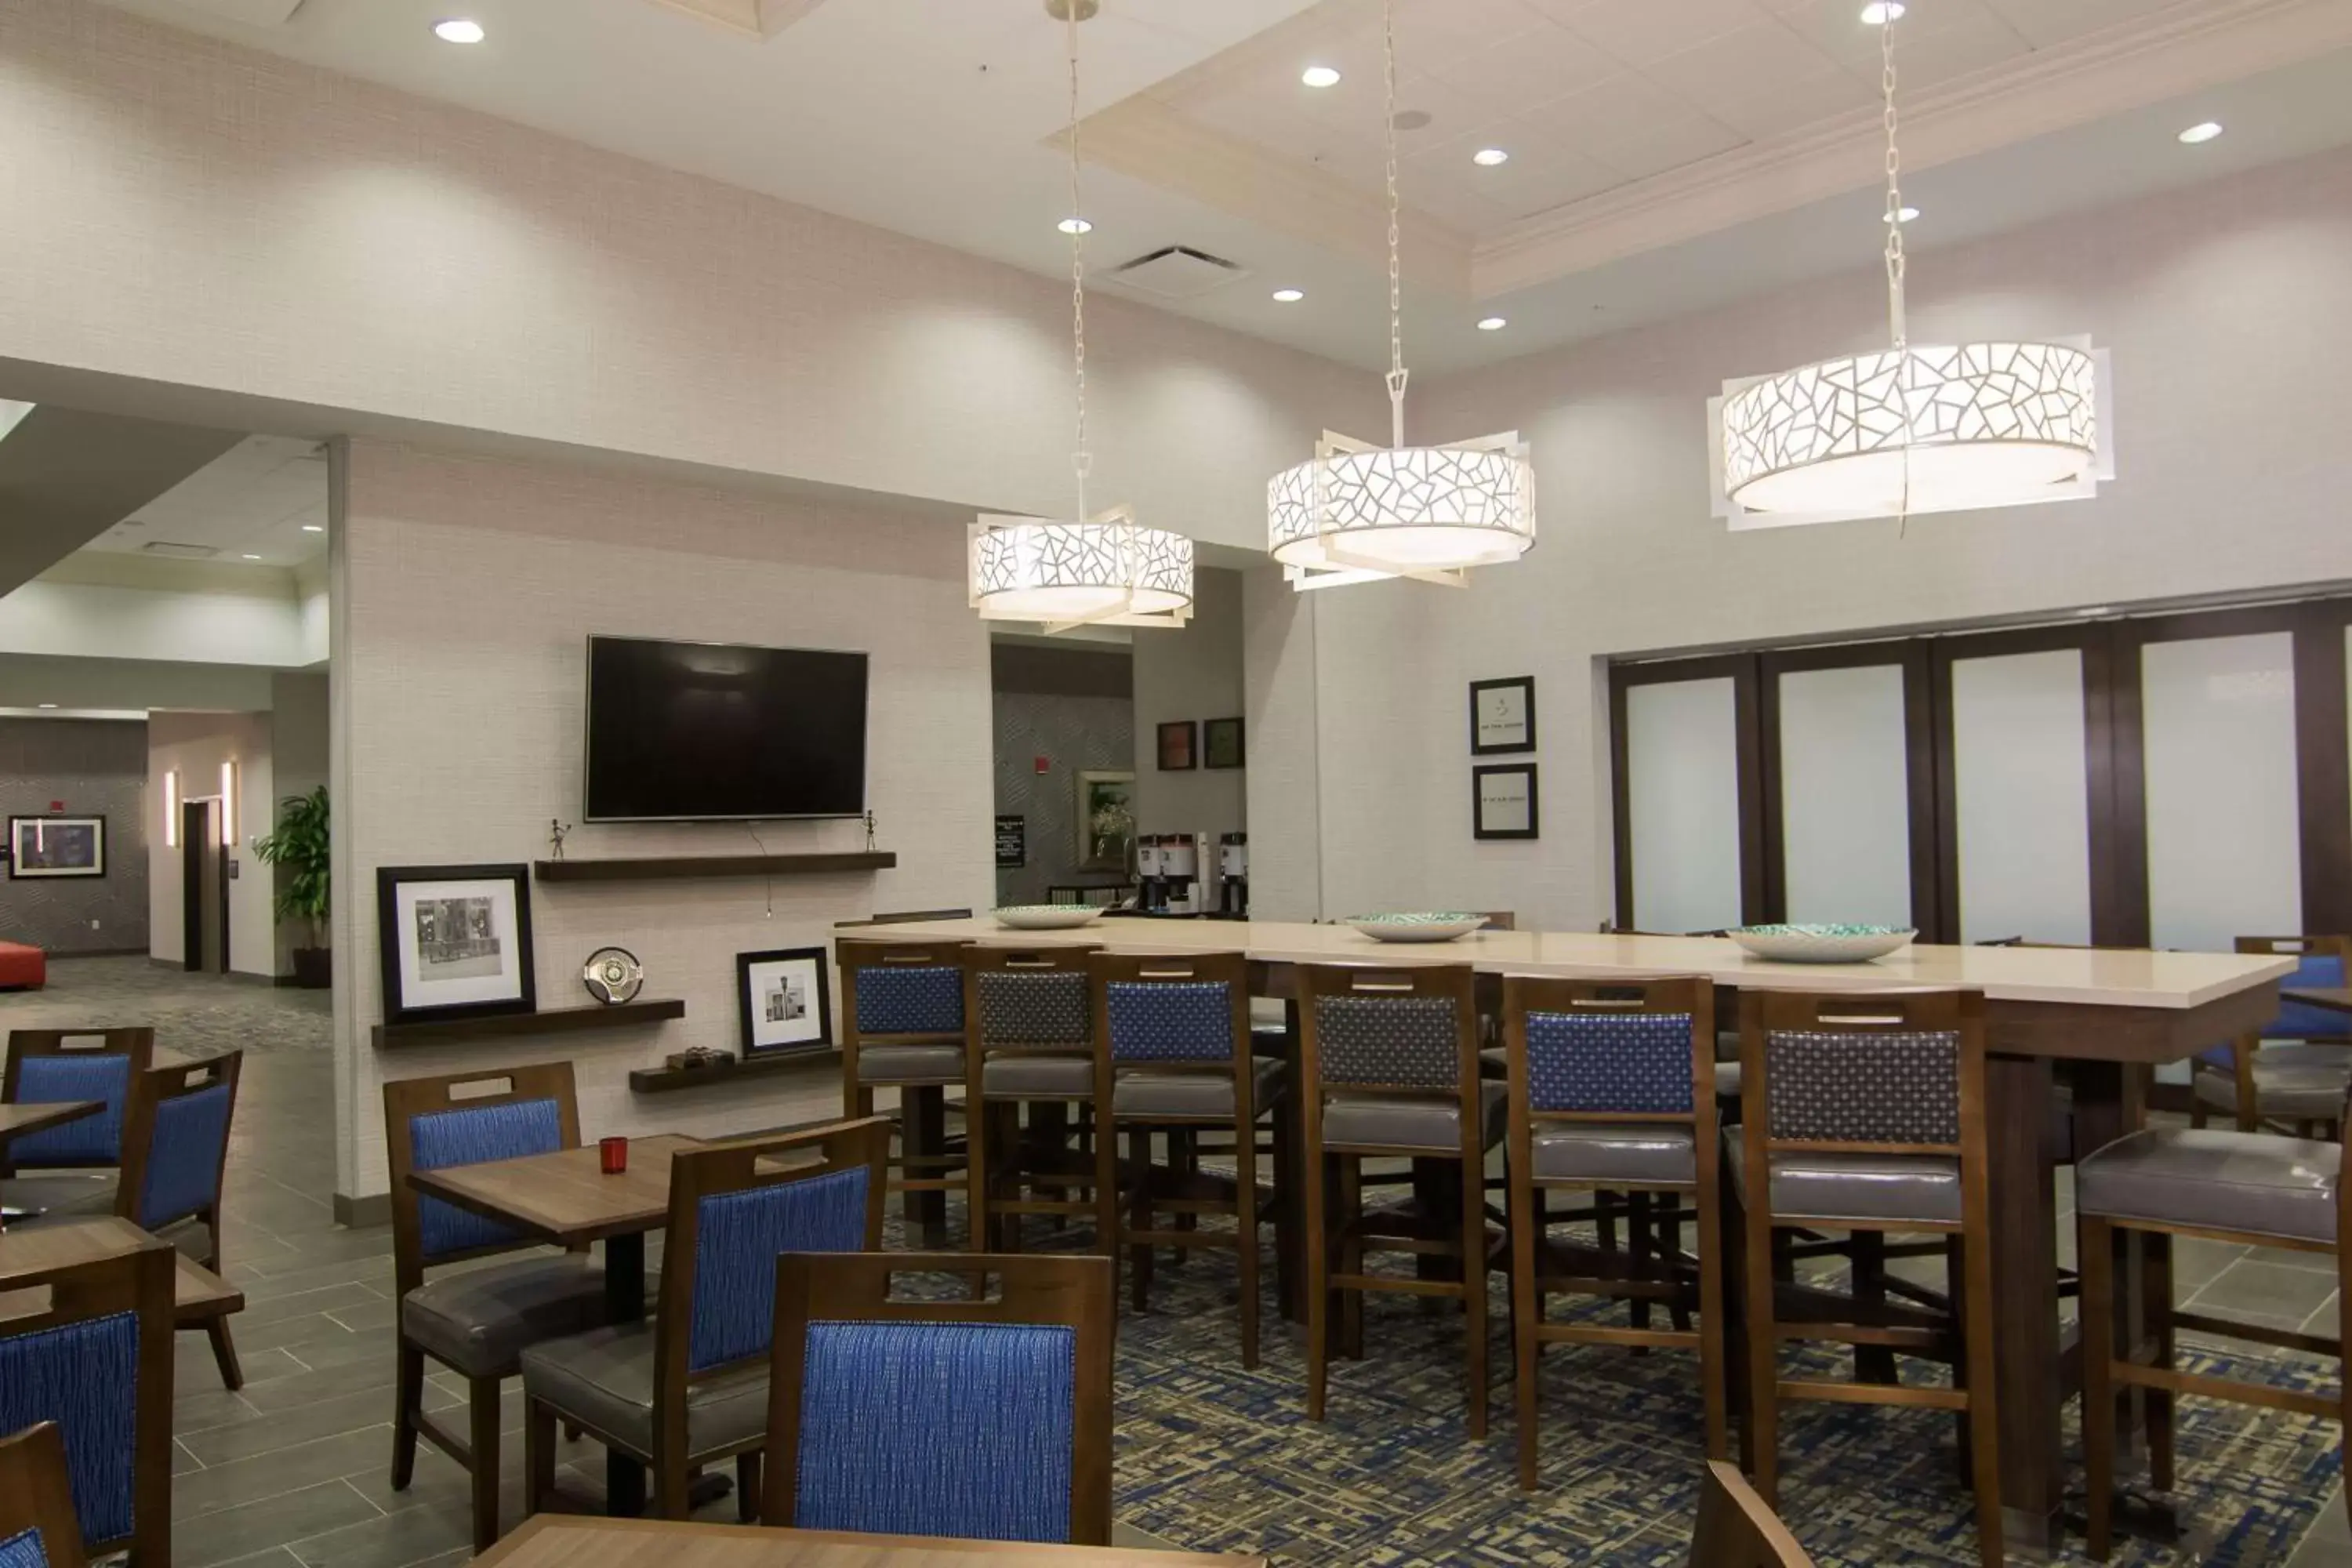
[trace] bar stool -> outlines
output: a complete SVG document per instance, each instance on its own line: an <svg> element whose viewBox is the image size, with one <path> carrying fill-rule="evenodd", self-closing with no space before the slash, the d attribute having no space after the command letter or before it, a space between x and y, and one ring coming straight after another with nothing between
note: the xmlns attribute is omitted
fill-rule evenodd
<svg viewBox="0 0 2352 1568"><path fill-rule="evenodd" d="M1505 980L1502 1024L1509 1068L1508 1148L1520 1485L1533 1490L1538 1478L1538 1360L1543 1344L1560 1342L1693 1349L1698 1355L1708 1459L1728 1455L1717 1144L1714 1088L1716 1037L1712 984L1703 977L1601 983L1512 977ZM1632 1250L1624 1261L1549 1237L1547 1193L1558 1188L1633 1191ZM1656 1258L1646 1199L1653 1193L1692 1199L1699 1237L1695 1279L1675 1250ZM1597 1295L1635 1302L1631 1328L1546 1321L1544 1298L1554 1291ZM1671 1331L1647 1327L1650 1303L1664 1300L1676 1309L1680 1320ZM1699 1316L1696 1331L1683 1326L1694 1308Z"/></svg>
<svg viewBox="0 0 2352 1568"><path fill-rule="evenodd" d="M1486 1425L1486 1274L1492 1260L1483 1181L1484 1154L1502 1140L1507 1114L1507 1085L1481 1078L1475 974L1467 964L1431 964L1397 968L1303 964L1296 972L1302 1000L1303 1185L1307 1243L1308 1418L1323 1419L1328 1369L1331 1312L1338 1296L1343 1344L1360 1354L1362 1293L1394 1291L1460 1300L1465 1308L1469 1434L1483 1438ZM1407 1206L1364 1212L1361 1163L1367 1156L1447 1162L1458 1178L1458 1214L1418 1198ZM1363 1272L1366 1251L1402 1252L1457 1261L1459 1279L1378 1277ZM1327 1181L1333 1184L1336 1204L1326 1211Z"/></svg>
<svg viewBox="0 0 2352 1568"><path fill-rule="evenodd" d="M1098 943L1039 948L968 947L961 953L966 1019L967 1144L971 1238L973 1251L1018 1252L1023 1215L1095 1216L1097 1174L1089 1140L1096 1084L1087 963ZM1077 1149L1070 1147L1070 1110L1078 1110ZM1095 1249L1108 1250L1113 1241L1098 1236ZM1070 1197L1072 1189L1085 1189L1085 1198Z"/></svg>
<svg viewBox="0 0 2352 1568"><path fill-rule="evenodd" d="M1743 1211L1749 1444L1758 1489L1769 1503L1777 1494L1779 1405L1787 1399L1936 1407L1964 1413L1979 1517L1979 1551L1985 1568L2000 1568L2002 1548L1994 1369L1981 995L1967 992L1873 993L1866 996L1748 991L1742 998L1744 1124L1725 1133L1726 1152ZM1866 1233L1931 1231L1947 1236L1955 1282L1952 1323L1908 1308L1857 1299L1838 1303L1833 1320L1782 1318L1772 1254L1774 1230L1780 1226ZM1894 1383L1783 1379L1777 1362L1781 1342L1815 1340L1954 1361L1953 1388L1907 1386Z"/></svg>
<svg viewBox="0 0 2352 1568"><path fill-rule="evenodd" d="M844 1118L855 1121L874 1115L877 1088L896 1089L899 1099L898 1143L887 1164L887 1189L902 1195L906 1223L919 1231L927 1247L943 1244L947 1194L964 1184L963 1161L945 1135L946 1090L966 1088L964 988L960 956L968 944L961 941L893 942L844 937L835 942L842 986Z"/></svg>
<svg viewBox="0 0 2352 1568"><path fill-rule="evenodd" d="M1282 1061L1253 1056L1248 1007L1248 960L1239 952L1141 958L1096 952L1088 961L1095 1049L1095 1105L1111 1108L1097 1119L1097 1223L1114 1260L1123 1246L1134 1263L1134 1307L1145 1309L1154 1247L1232 1248L1238 1258L1240 1331L1244 1368L1258 1366L1259 1225L1280 1215L1280 1199L1262 1206L1257 1184L1258 1124L1276 1109L1284 1080ZM1192 1136L1203 1130L1230 1131L1235 1171L1230 1183L1198 1171L1197 1148L1187 1147L1183 1162L1161 1168L1150 1158L1154 1129ZM1154 1229L1154 1215L1232 1215L1234 1230ZM1277 1188L1289 1181L1287 1118L1276 1117L1274 1126ZM1123 1193L1116 1133L1124 1126L1129 1137Z"/></svg>
<svg viewBox="0 0 2352 1568"><path fill-rule="evenodd" d="M2352 1085L2352 1065L2342 1047L2352 1039L2352 1016L2286 999L2272 1022L2204 1055L2193 1066L2191 1126L2202 1129L2214 1110L2231 1119L2239 1131L2254 1132L2272 1123L2304 1138L2316 1137L2325 1127L2340 1142L2345 1099ZM2238 953L2296 957L2298 968L2281 984L2287 988L2336 989L2352 984L2352 936L2240 936L2234 942ZM2319 1052L2294 1053L2264 1043L2286 1041L2336 1047Z"/></svg>
<svg viewBox="0 0 2352 1568"><path fill-rule="evenodd" d="M2088 1494L2088 1552L2102 1562L2111 1553L2117 1384L2148 1389L2150 1463L2159 1488L2171 1488L2173 1397L2182 1393L2337 1420L2352 1430L2352 1384L2340 1337L2332 1342L2203 1315L2175 1314L2168 1288L2156 1293L2146 1308L2153 1321L2151 1360L2142 1361L2138 1347L2119 1356L2116 1341L2114 1233L2120 1229L2169 1238L2177 1236L2336 1255L2340 1290L2352 1285L2352 1212L2340 1202L2341 1144L2220 1130L2161 1129L2133 1132L2081 1159L2076 1177L2083 1330L2084 1428ZM2301 1350L2324 1349L2338 1356L2340 1388L2331 1396L2180 1372L2172 1365L2172 1330L2181 1326L2252 1342Z"/></svg>

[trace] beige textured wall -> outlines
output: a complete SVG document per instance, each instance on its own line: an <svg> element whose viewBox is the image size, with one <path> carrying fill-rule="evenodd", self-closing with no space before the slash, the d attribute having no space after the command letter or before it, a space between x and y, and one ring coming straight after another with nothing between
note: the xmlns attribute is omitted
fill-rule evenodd
<svg viewBox="0 0 2352 1568"><path fill-rule="evenodd" d="M479 1064L571 1057L579 1069L583 1131L593 1134L677 1130L710 1134L778 1125L838 1110L838 1073L640 1100L627 1092L625 1072L690 1045L736 1048L735 956L739 952L824 945L833 922L885 909L986 905L992 884L989 653L985 629L965 605L961 531L940 522L618 478L598 471L353 442L338 464L336 710L338 1049L342 1194L362 1197L384 1190L380 1081ZM529 861L546 854L548 819L580 817L585 640L590 632L867 650L871 656L868 788L883 847L900 857L893 872L776 879L771 917L761 879L535 887L536 981L541 1006L584 1000L578 966L599 945L626 945L646 964L648 995L685 998L683 1021L532 1042L375 1052L368 1032L381 1016L374 874L379 866ZM581 826L569 840L572 857L751 851L741 826L707 824ZM862 826L832 822L762 825L770 851L862 848Z"/></svg>

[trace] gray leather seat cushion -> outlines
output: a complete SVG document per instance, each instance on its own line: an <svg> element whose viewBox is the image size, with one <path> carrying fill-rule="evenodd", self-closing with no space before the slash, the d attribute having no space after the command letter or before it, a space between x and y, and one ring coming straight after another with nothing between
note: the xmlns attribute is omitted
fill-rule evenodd
<svg viewBox="0 0 2352 1568"><path fill-rule="evenodd" d="M2080 1159L2076 1168L2077 1207L2084 1215L2332 1243L2337 1238L2337 1191L2343 1149L2332 1143L2221 1130L2161 1129L2133 1133Z"/></svg>
<svg viewBox="0 0 2352 1568"><path fill-rule="evenodd" d="M1376 1145L1454 1151L1461 1145L1460 1106L1457 1099L1336 1093L1327 1096L1323 1114L1322 1137L1326 1145ZM1481 1083L1482 1146L1490 1148L1501 1139L1507 1115L1507 1087L1489 1079Z"/></svg>
<svg viewBox="0 0 2352 1568"><path fill-rule="evenodd" d="M1696 1137L1691 1126L1662 1123L1538 1122L1535 1124L1531 1148L1531 1172L1537 1179L1622 1184L1637 1186L1649 1183L1693 1184L1696 1180Z"/></svg>
<svg viewBox="0 0 2352 1568"><path fill-rule="evenodd" d="M1789 1151L1772 1155L1770 1172L1772 1214L1781 1220L1960 1223L1962 1216L1959 1162L1955 1156L1934 1154L1843 1154ZM1748 1195L1744 1127L1726 1130L1724 1156L1730 1163L1735 1184L1744 1203Z"/></svg>
<svg viewBox="0 0 2352 1568"><path fill-rule="evenodd" d="M1716 1092L1718 1099L1727 1098L1736 1099L1741 1095L1744 1080L1742 1062L1734 1059L1729 1061L1718 1060L1715 1067L1714 1078Z"/></svg>
<svg viewBox="0 0 2352 1568"><path fill-rule="evenodd" d="M965 1051L960 1044L861 1046L857 1053L857 1075L861 1082L904 1084L961 1084L965 1074Z"/></svg>
<svg viewBox="0 0 2352 1568"><path fill-rule="evenodd" d="M0 1208L25 1215L41 1215L56 1219L84 1219L114 1214L118 1178L110 1173L88 1175L42 1174L0 1180Z"/></svg>
<svg viewBox="0 0 2352 1568"><path fill-rule="evenodd" d="M654 1323L647 1321L605 1327L534 1346L521 1355L521 1373L526 1394L646 1455L650 1452L653 1425L653 1393L657 1336ZM688 1458L726 1451L762 1436L766 1427L769 1387L768 1363L763 1359L690 1384L687 1398Z"/></svg>
<svg viewBox="0 0 2352 1568"><path fill-rule="evenodd" d="M2324 1063L2290 1063L2267 1060L2268 1051L2258 1054L2254 1067L2256 1110L2262 1115L2291 1119L2334 1121L2343 1114L2347 1089L2352 1088L2352 1069ZM2194 1087L2197 1098L2205 1104L2234 1114L2237 1105L2237 1081L2233 1073L2207 1068L2197 1071Z"/></svg>
<svg viewBox="0 0 2352 1568"><path fill-rule="evenodd" d="M1089 1057L1028 1056L995 1056L985 1060L982 1070L982 1093L989 1097L1091 1097L1095 1086L1093 1059Z"/></svg>
<svg viewBox="0 0 2352 1568"><path fill-rule="evenodd" d="M469 1376L511 1376L522 1350L536 1342L579 1333L601 1322L604 1316L603 1270L587 1256L566 1254L555 1257L534 1257L444 1274L410 1291L401 1304L401 1332L429 1353Z"/></svg>
<svg viewBox="0 0 2352 1568"><path fill-rule="evenodd" d="M1229 1071L1138 1072L1122 1074L1115 1084L1113 1105L1115 1115L1131 1117L1168 1116L1230 1118L1234 1113L1233 1074ZM1253 1104L1261 1116L1270 1109L1279 1092L1283 1076L1281 1061L1254 1058Z"/></svg>

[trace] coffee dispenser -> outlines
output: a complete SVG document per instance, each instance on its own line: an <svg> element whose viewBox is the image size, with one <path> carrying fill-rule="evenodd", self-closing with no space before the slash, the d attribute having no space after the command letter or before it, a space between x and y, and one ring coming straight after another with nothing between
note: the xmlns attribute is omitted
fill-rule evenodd
<svg viewBox="0 0 2352 1568"><path fill-rule="evenodd" d="M1163 835L1158 839L1161 881L1164 891L1160 912L1187 915L1202 911L1201 836L1189 834Z"/></svg>
<svg viewBox="0 0 2352 1568"><path fill-rule="evenodd" d="M1220 888L1218 912L1228 918L1245 919L1248 914L1248 857L1246 832L1233 832L1223 835L1219 842L1219 869Z"/></svg>
<svg viewBox="0 0 2352 1568"><path fill-rule="evenodd" d="M1139 887L1136 908L1145 912L1157 912L1165 907L1168 896L1164 878L1160 837L1154 835L1138 835L1135 840Z"/></svg>

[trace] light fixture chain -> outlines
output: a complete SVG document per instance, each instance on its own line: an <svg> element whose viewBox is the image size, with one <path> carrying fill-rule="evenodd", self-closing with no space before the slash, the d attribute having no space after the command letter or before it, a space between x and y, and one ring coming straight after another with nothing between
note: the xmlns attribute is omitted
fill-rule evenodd
<svg viewBox="0 0 2352 1568"><path fill-rule="evenodd" d="M1395 32L1395 0L1383 0L1385 118L1384 122L1386 193L1388 206L1388 268L1391 362L1387 382L1391 400L1393 447L1404 446L1402 405L1408 377L1402 355L1401 271L1401 209L1397 115L1397 74Z"/></svg>
<svg viewBox="0 0 2352 1568"><path fill-rule="evenodd" d="M1888 6L1882 21L1882 81L1885 138L1886 227L1885 262L1889 292L1889 324L1894 347L1900 352L1908 343L1905 291L1906 263L1902 228L1903 217L1896 100L1897 77L1894 47L1896 7Z"/></svg>
<svg viewBox="0 0 2352 1568"><path fill-rule="evenodd" d="M1083 215L1080 146L1080 73L1078 43L1079 5L1072 0L1065 12L1069 84L1069 222L1072 258L1076 442L1073 459L1077 486L1076 522L1084 523L1088 516L1087 489L1091 462L1087 446L1084 251L1087 224Z"/></svg>

